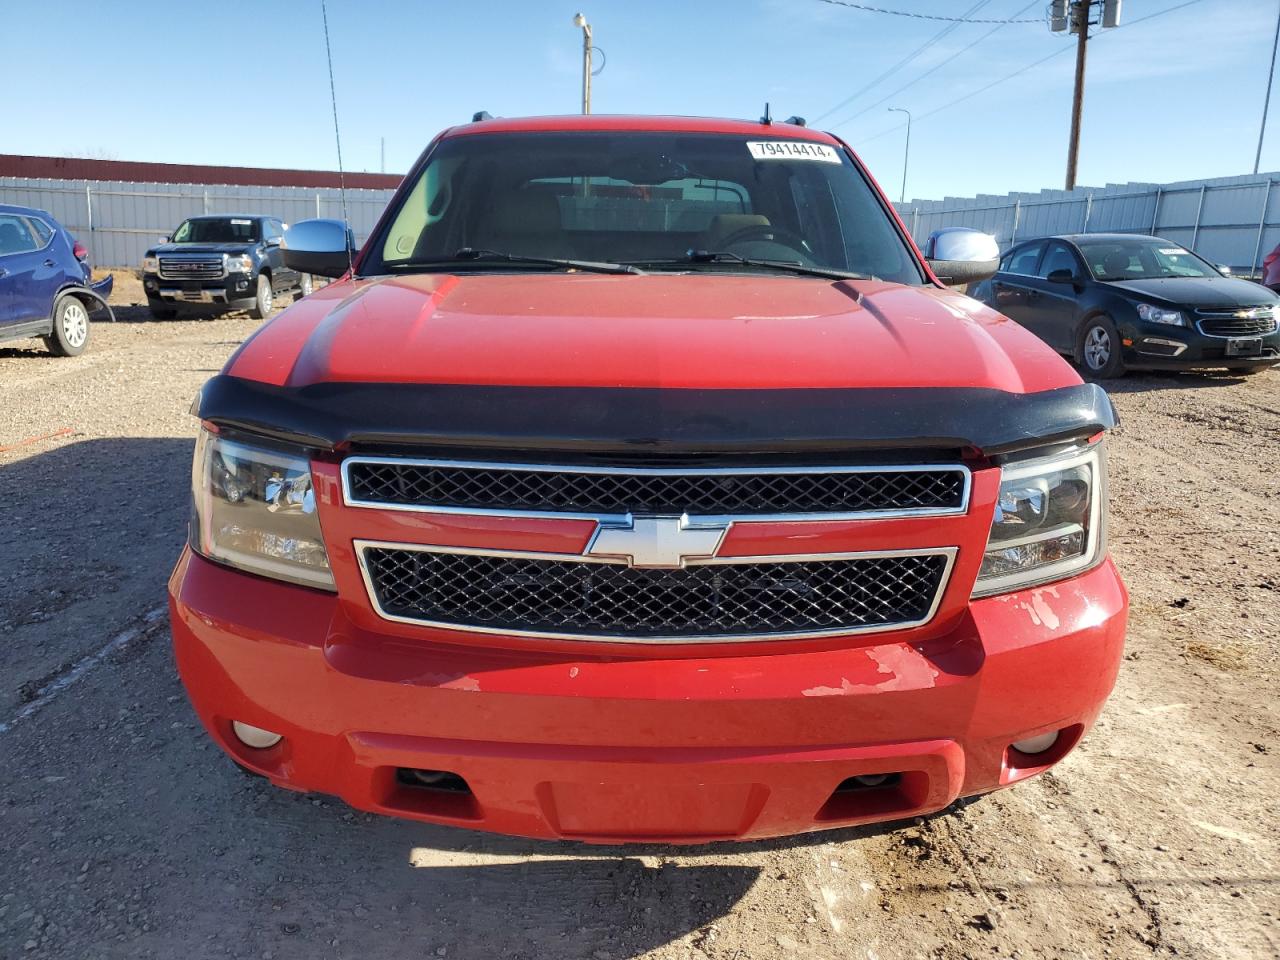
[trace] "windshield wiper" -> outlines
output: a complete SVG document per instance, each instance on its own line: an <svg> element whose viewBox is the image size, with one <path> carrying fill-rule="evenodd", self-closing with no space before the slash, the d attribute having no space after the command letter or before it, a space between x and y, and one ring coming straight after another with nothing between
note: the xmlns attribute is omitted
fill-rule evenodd
<svg viewBox="0 0 1280 960"><path fill-rule="evenodd" d="M390 269L425 267L442 267L471 262L495 261L507 263L543 265L590 272L612 274L644 274L643 270L631 264L545 257L515 254L484 248L463 247L456 251L452 257L417 259L390 262L385 265Z"/></svg>
<svg viewBox="0 0 1280 960"><path fill-rule="evenodd" d="M876 280L875 276L846 271L805 265L799 261L749 258L727 251L690 250L684 258L640 261L635 262L648 266L681 265L712 263L731 263L746 266L763 268L831 279L843 279Z"/></svg>

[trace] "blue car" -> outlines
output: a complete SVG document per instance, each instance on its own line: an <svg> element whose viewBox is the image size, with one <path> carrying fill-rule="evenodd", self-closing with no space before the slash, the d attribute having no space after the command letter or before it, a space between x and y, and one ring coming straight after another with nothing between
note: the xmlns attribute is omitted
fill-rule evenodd
<svg viewBox="0 0 1280 960"><path fill-rule="evenodd" d="M42 336L51 352L59 356L76 356L84 351L90 336L90 316L102 310L112 316L107 301L114 281L111 275L93 284L86 250L47 212L30 208L0 204L0 342Z"/></svg>

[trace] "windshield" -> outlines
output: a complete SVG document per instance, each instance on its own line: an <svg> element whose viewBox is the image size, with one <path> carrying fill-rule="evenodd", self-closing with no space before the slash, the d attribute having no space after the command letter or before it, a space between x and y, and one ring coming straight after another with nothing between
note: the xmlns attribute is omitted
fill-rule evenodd
<svg viewBox="0 0 1280 960"><path fill-rule="evenodd" d="M762 261L871 276L916 285L924 279L904 240L865 177L844 152L826 144L800 140L753 141L735 135L598 131L594 132L478 134L445 138L436 149L382 232L373 238L362 274L461 268L460 250L468 254L465 269L537 270L566 269L565 265L518 263L477 254L481 251L536 258L634 264L646 270L672 269L739 273L758 270Z"/></svg>
<svg viewBox="0 0 1280 960"><path fill-rule="evenodd" d="M250 218L201 218L184 221L173 235L172 242L177 243L256 243L260 238L258 221Z"/></svg>
<svg viewBox="0 0 1280 960"><path fill-rule="evenodd" d="M1081 241L1077 243L1095 279L1103 281L1132 280L1178 277L1219 277L1217 270L1193 253L1175 244L1153 238L1136 238Z"/></svg>

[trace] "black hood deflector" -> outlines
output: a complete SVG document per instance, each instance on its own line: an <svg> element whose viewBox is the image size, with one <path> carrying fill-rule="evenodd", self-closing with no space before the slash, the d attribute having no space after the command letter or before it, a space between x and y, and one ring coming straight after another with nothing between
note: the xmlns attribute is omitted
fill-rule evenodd
<svg viewBox="0 0 1280 960"><path fill-rule="evenodd" d="M1116 426L1117 418L1108 395L1097 384L1082 384L1024 395L986 388L705 389L554 387L338 382L287 388L220 374L206 383L197 402L199 417L220 425L319 449L426 447L575 452L584 455L782 454L815 451L852 454L874 451L978 451L990 457L1087 437Z"/></svg>

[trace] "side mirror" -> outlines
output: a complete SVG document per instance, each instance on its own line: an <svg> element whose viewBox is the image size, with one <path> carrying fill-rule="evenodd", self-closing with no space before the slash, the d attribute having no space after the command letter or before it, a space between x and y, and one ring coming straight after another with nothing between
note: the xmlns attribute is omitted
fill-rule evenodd
<svg viewBox="0 0 1280 960"><path fill-rule="evenodd" d="M281 246L284 266L301 273L334 278L343 276L348 270L356 251L353 232L345 222L337 219L312 219L298 222L286 230Z"/></svg>
<svg viewBox="0 0 1280 960"><path fill-rule="evenodd" d="M939 279L948 286L958 286L978 282L992 276L997 272L999 264L999 248L993 236L971 228L961 227L949 227L933 231L926 241L924 253L929 265Z"/></svg>
<svg viewBox="0 0 1280 960"><path fill-rule="evenodd" d="M1071 269L1065 268L1051 270L1045 278L1049 283L1074 284L1077 279L1075 274Z"/></svg>
<svg viewBox="0 0 1280 960"><path fill-rule="evenodd" d="M282 246L282 237L277 236L274 236L266 238L265 242L267 246Z"/></svg>
<svg viewBox="0 0 1280 960"><path fill-rule="evenodd" d="M1224 276L1231 276L1232 272L1230 266L1222 264L1218 264L1216 267L1219 273Z"/></svg>
<svg viewBox="0 0 1280 960"><path fill-rule="evenodd" d="M158 239L158 243L164 244L170 242L170 235L163 235Z"/></svg>

